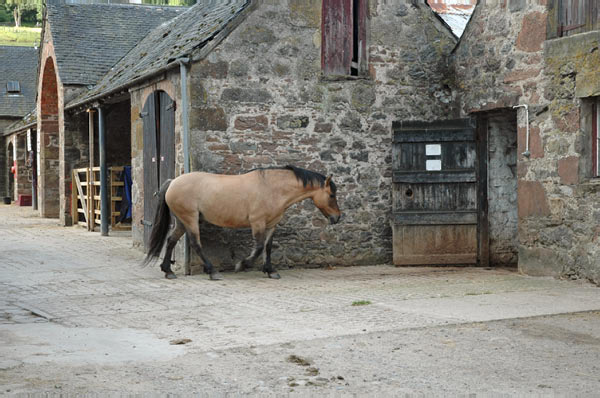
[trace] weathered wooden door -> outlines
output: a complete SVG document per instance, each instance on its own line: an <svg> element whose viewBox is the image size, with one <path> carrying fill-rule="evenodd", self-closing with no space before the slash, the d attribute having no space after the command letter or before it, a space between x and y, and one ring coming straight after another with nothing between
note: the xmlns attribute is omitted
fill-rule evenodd
<svg viewBox="0 0 600 398"><path fill-rule="evenodd" d="M458 264L473 264L478 262L478 176L477 144L475 122L469 119L434 122L397 122L393 124L393 257L395 265Z"/></svg>
<svg viewBox="0 0 600 398"><path fill-rule="evenodd" d="M156 91L149 96L142 111L143 124L144 174L144 244L147 249L158 201L157 194L162 184L168 179L174 177L175 171L175 151L174 138L175 116L175 103L164 91Z"/></svg>

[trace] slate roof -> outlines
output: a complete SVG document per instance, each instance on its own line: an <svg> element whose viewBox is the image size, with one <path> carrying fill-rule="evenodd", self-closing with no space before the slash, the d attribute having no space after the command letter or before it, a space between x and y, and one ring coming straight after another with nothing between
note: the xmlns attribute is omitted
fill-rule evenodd
<svg viewBox="0 0 600 398"><path fill-rule="evenodd" d="M52 35L58 66L58 72L63 84L84 85L94 85L153 28L183 13L189 8L106 4L47 4L47 25Z"/></svg>
<svg viewBox="0 0 600 398"><path fill-rule="evenodd" d="M29 128L35 128L37 120L36 113L36 109L33 109L28 113L21 119L12 124L5 128L4 132L0 132L0 136L7 136L12 134L23 130Z"/></svg>
<svg viewBox="0 0 600 398"><path fill-rule="evenodd" d="M36 92L38 57L38 49L31 47L0 46L0 116L21 117L25 115L35 106ZM7 93L7 81L18 81L20 86L21 92L17 95Z"/></svg>
<svg viewBox="0 0 600 398"><path fill-rule="evenodd" d="M85 94L71 102L70 106L81 104L92 98L106 94L141 77L149 75L159 70L179 58L193 55L227 27L244 9L250 5L251 0L199 0L196 4L176 18L154 29L129 52L98 84Z"/></svg>

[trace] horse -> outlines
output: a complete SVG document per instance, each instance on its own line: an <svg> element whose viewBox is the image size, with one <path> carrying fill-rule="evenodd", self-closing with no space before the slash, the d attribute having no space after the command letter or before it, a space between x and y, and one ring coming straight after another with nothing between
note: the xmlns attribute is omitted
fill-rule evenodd
<svg viewBox="0 0 600 398"><path fill-rule="evenodd" d="M331 175L327 177L319 173L289 165L284 167L262 168L252 170L244 174L236 175L213 174L204 172L194 172L181 175L174 179L165 181L158 192L159 200L150 237L149 250L143 263L147 264L159 256L166 241L165 255L160 266L167 279L176 279L175 275L171 268L171 258L174 247L183 234L187 233L192 247L204 263L204 272L210 275L210 280L219 280L223 278L202 252L199 226L201 219L216 226L231 228L251 228L254 241L254 248L249 256L235 264L235 271L238 272L252 266L257 258L264 252L263 272L271 279L280 279L279 275L271 263L272 240L275 229L287 209L292 205L309 198L322 213L333 224L339 223L341 216L336 197L337 189ZM175 225L170 232L172 214L175 218Z"/></svg>

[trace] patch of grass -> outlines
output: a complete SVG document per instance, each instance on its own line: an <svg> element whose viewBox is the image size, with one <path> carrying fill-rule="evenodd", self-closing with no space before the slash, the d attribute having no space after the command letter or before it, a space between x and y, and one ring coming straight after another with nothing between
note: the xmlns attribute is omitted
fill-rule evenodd
<svg viewBox="0 0 600 398"><path fill-rule="evenodd" d="M368 300L361 300L359 301L354 301L352 304L352 306L361 306L368 305L372 304L372 302Z"/></svg>
<svg viewBox="0 0 600 398"><path fill-rule="evenodd" d="M465 296L470 296L481 295L492 294L492 292L490 291L484 291L482 292L469 292L465 293Z"/></svg>
<svg viewBox="0 0 600 398"><path fill-rule="evenodd" d="M12 27L0 26L0 45L17 46L28 46L32 47L40 44L41 38L41 28L33 27L22 27L18 28Z"/></svg>

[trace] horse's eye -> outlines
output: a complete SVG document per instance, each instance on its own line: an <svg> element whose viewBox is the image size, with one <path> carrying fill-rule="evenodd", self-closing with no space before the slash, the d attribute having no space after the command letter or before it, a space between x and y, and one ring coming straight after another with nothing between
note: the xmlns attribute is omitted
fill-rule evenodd
<svg viewBox="0 0 600 398"><path fill-rule="evenodd" d="M335 197L336 196L332 194L331 193L330 198L334 199Z"/></svg>

